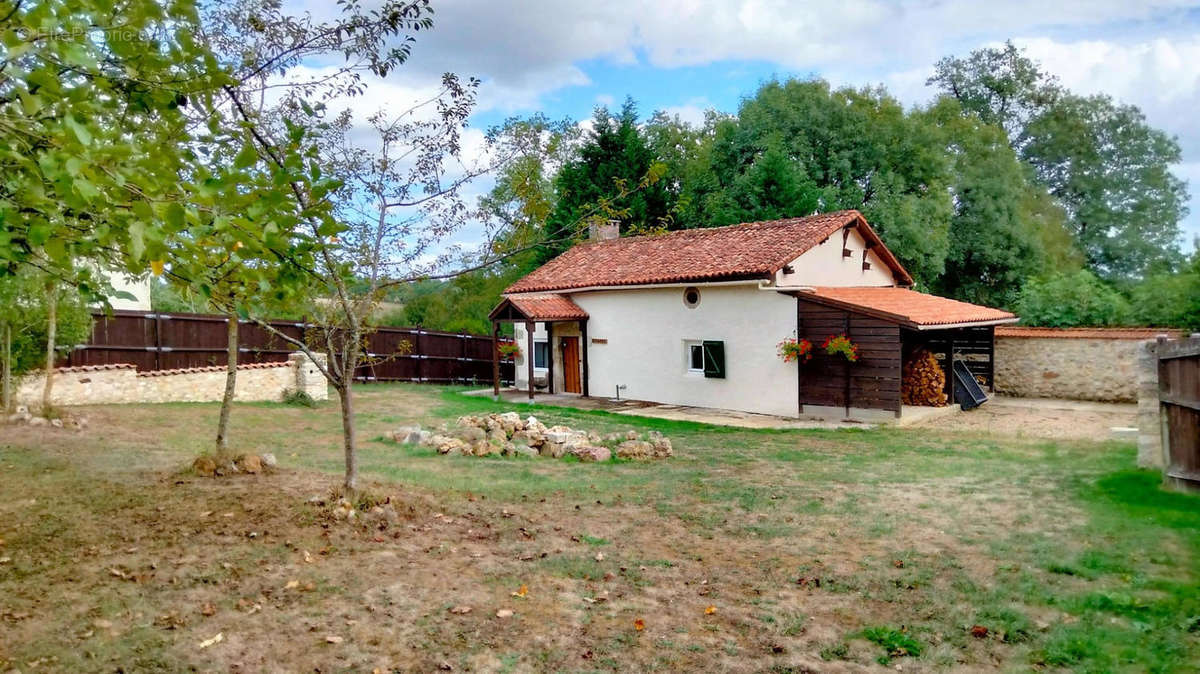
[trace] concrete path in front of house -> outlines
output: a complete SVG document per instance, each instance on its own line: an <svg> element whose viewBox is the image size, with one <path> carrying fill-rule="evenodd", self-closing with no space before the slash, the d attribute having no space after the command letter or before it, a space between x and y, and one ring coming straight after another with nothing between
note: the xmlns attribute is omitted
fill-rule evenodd
<svg viewBox="0 0 1200 674"><path fill-rule="evenodd" d="M841 420L811 419L798 419L728 410L656 403L632 400L621 400L565 394L536 393L533 401L537 404L607 411L615 414L692 422L743 428L774 429L811 429L872 428L873 424ZM525 390L506 389L501 391L501 396L506 402L515 403L529 402L528 394ZM484 397L493 395L492 388L466 392L467 395Z"/></svg>
<svg viewBox="0 0 1200 674"><path fill-rule="evenodd" d="M1136 424L1136 405L1054 399L1022 398L994 395L983 406L963 413L957 406L938 408L905 407L897 426L1023 435L1054 439L1129 440ZM873 428L874 424L832 419L799 419L726 410L597 397L584 398L579 395L536 393L536 404L600 410L626 415L695 422L734 427L772 429L812 429ZM506 389L500 392L506 402L528 402L528 394L525 390ZM493 395L490 388L467 393L482 397Z"/></svg>

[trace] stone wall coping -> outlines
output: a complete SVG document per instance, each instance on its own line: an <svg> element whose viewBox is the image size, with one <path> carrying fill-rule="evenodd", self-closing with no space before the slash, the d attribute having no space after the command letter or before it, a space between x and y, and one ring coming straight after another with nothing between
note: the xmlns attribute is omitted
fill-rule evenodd
<svg viewBox="0 0 1200 674"><path fill-rule="evenodd" d="M224 372L227 370L226 366L206 366L208 367L184 368L146 371L137 373L137 377L150 377L212 372ZM238 364L237 370L261 369L285 367L292 367L292 363L287 361L262 363L246 364Z"/></svg>
<svg viewBox="0 0 1200 674"><path fill-rule="evenodd" d="M1178 329L1158 328L1059 328L1012 326L996 326L995 337L1014 338L1090 339L1133 340L1151 340L1160 335L1166 335L1172 338L1180 338L1184 333Z"/></svg>
<svg viewBox="0 0 1200 674"><path fill-rule="evenodd" d="M87 372L111 370L128 369L136 369L135 364L120 363L116 364L89 365L81 366L61 367L55 368L55 373L68 373ZM41 374L42 370L34 370L29 374Z"/></svg>

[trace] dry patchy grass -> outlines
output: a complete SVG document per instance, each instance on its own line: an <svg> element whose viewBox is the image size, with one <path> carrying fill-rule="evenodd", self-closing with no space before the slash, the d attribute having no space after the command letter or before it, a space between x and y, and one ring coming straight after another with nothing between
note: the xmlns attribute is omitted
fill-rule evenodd
<svg viewBox="0 0 1200 674"><path fill-rule="evenodd" d="M1144 475L1119 471L1133 456L1128 446L928 431L816 432L747 431L550 408L535 411L548 420L595 429L658 428L675 439L677 457L654 464L446 457L380 440L387 428L416 421L427 424L494 407L435 387L383 386L364 389L361 401L362 461L373 499L390 498L399 518L337 521L309 498L328 495L341 463L336 406L239 405L234 435L243 451L274 451L283 467L272 474L205 481L182 472L190 457L206 448L216 409L212 404L93 408L89 434L25 428L0 429L0 669L69 671L290 670L506 671L559 670L857 671L901 664L905 671L1051 668L1169 670L1195 666L1200 618L1197 560L1200 508L1194 499L1158 494Z"/></svg>

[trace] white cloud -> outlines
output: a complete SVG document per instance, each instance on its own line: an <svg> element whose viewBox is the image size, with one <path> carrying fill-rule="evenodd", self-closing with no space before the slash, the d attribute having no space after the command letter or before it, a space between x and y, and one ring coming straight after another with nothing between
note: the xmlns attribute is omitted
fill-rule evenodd
<svg viewBox="0 0 1200 674"><path fill-rule="evenodd" d="M694 125L698 125L704 122L706 111L713 107L711 103L705 98L699 97L680 105L670 106L664 107L662 111L673 117L677 116L683 121Z"/></svg>
<svg viewBox="0 0 1200 674"><path fill-rule="evenodd" d="M1179 136L1188 163L1180 174L1200 183L1200 128L1190 122L1200 101L1200 46L1195 17L1187 15L1195 0L1059 0L1013 0L1006 2L946 2L938 0L752 0L713 2L694 0L632 0L618 3L544 2L508 3L491 0L446 0L435 5L434 30L418 34L411 59L384 83L372 82L366 97L352 103L364 109L399 106L435 86L443 71L482 78L479 109L515 114L540 109L547 97L566 88L591 84L584 64L643 64L666 68L739 60L769 62L787 71L815 72L841 85L883 83L906 104L927 100L933 93L924 83L938 58L1014 38L1070 88L1085 93L1102 91L1143 108L1151 123ZM667 109L687 119L699 119L707 103L689 99ZM325 0L299 0L318 17L333 11ZM1192 223L1200 222L1200 203L1194 203ZM596 100L602 104L616 93L599 94Z"/></svg>
<svg viewBox="0 0 1200 674"><path fill-rule="evenodd" d="M1106 93L1123 102L1136 104L1146 113L1151 123L1177 134L1190 155L1200 155L1200 130L1193 122L1200 98L1200 35L1180 40L1157 39L1138 43L1099 41L1060 42L1045 38L1024 38L1016 41L1033 58L1041 62L1048 71L1057 75L1066 87L1080 93Z"/></svg>

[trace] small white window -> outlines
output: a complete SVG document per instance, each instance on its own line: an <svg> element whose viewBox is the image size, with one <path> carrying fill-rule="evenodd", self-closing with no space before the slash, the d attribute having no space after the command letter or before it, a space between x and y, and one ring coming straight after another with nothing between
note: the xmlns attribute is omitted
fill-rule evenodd
<svg viewBox="0 0 1200 674"><path fill-rule="evenodd" d="M704 356L702 343L698 341L689 341L685 343L685 355L687 367L688 374L704 374Z"/></svg>
<svg viewBox="0 0 1200 674"><path fill-rule="evenodd" d="M548 341L542 340L534 342L534 365L535 369L547 369L548 365L549 349Z"/></svg>

